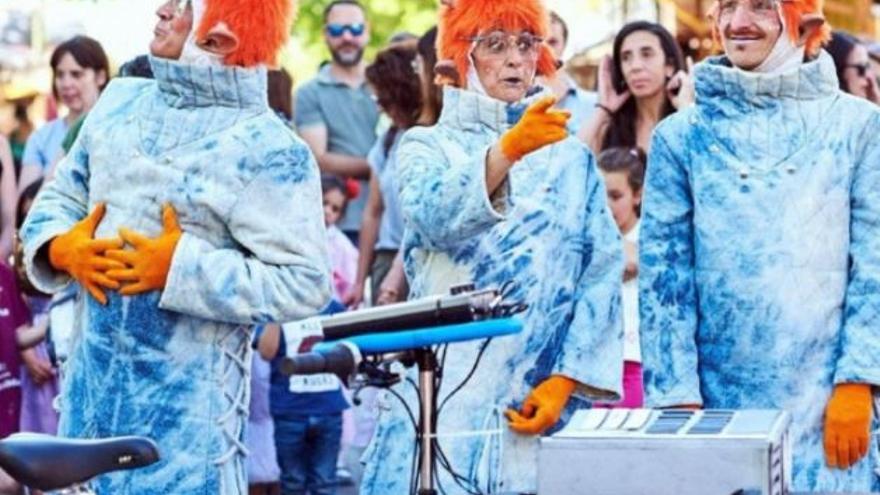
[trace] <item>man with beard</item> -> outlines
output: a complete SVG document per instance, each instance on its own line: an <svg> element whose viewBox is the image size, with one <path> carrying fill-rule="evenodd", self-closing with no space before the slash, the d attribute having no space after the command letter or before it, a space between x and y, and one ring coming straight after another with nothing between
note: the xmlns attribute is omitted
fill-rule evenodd
<svg viewBox="0 0 880 495"><path fill-rule="evenodd" d="M366 181L371 173L366 158L376 139L375 129L378 119L378 108L367 85L363 55L370 34L363 7L357 0L334 0L324 10L324 37L332 56L332 62L323 67L315 79L303 85L296 96L295 121L298 131L316 156L322 172L358 180L361 186L358 197L349 202L346 213L339 226L353 241L357 240L368 189Z"/></svg>

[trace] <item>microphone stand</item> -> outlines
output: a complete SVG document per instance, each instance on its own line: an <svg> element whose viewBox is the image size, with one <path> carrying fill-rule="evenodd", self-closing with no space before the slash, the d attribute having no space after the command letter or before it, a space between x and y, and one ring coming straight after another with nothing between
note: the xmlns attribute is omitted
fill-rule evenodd
<svg viewBox="0 0 880 495"><path fill-rule="evenodd" d="M354 391L354 404L359 404L358 396L361 389L367 387L390 388L401 381L399 376L383 368L382 364L398 361L408 368L417 366L419 376L418 391L420 408L416 434L419 446L418 475L419 482L417 495L437 495L438 491L435 487L435 459L434 452L436 433L437 407L435 379L440 370L435 352L429 347L390 354L374 354L359 365L358 372L368 378Z"/></svg>
<svg viewBox="0 0 880 495"><path fill-rule="evenodd" d="M421 409L417 435L420 444L419 467L420 479L418 495L438 495L434 486L434 445L436 430L437 407L436 398L435 381L438 365L435 353L429 348L424 348L415 351L419 374L419 390Z"/></svg>

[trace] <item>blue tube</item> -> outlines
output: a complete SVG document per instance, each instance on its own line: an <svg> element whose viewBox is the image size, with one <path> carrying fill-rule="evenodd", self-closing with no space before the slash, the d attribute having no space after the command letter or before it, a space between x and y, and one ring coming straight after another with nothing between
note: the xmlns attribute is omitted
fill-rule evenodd
<svg viewBox="0 0 880 495"><path fill-rule="evenodd" d="M489 338L519 333L523 326L520 320L513 318L502 318L455 325L443 326L397 332L376 333L351 337L344 340L357 346L363 354L373 354L393 352L422 348L436 345ZM326 351L335 346L338 341L318 343L313 349L314 352Z"/></svg>

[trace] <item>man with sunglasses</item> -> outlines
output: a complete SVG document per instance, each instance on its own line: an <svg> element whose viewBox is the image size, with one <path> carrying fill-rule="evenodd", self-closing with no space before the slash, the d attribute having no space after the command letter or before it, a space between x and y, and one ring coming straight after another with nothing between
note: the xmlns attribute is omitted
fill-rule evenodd
<svg viewBox="0 0 880 495"><path fill-rule="evenodd" d="M841 92L831 57L821 49L830 32L822 16L822 0L719 0L714 9L714 26L726 53L696 66L696 105L667 118L655 131L649 161L641 233L641 340L647 401L652 407L759 408L784 409L792 413L793 491L871 492L880 490L873 399L880 381L880 226L880 111L876 106Z"/></svg>
<svg viewBox="0 0 880 495"><path fill-rule="evenodd" d="M340 227L353 241L357 241L368 190L367 183L370 171L366 158L375 141L379 111L365 79L364 50L369 41L370 34L364 8L357 0L334 0L324 9L324 38L332 56L332 61L322 68L316 78L303 85L297 92L294 119L298 131L315 155L322 172L357 180L361 189L357 198L349 202Z"/></svg>

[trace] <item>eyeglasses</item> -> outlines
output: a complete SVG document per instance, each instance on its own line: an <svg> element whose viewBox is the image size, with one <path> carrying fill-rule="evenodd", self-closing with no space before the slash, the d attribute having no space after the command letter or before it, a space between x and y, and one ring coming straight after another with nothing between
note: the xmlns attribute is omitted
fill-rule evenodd
<svg viewBox="0 0 880 495"><path fill-rule="evenodd" d="M468 38L468 41L474 42L478 50L484 55L493 58L502 58L506 57L510 49L515 47L521 56L528 58L537 58L540 46L544 41L544 39L527 32L516 34L512 34L501 31L496 31L485 35Z"/></svg>
<svg viewBox="0 0 880 495"><path fill-rule="evenodd" d="M870 64L866 62L858 64L846 64L844 68L852 68L856 70L858 77L865 77L870 69Z"/></svg>
<svg viewBox="0 0 880 495"><path fill-rule="evenodd" d="M336 38L343 36L347 30L352 36L357 37L363 35L366 29L365 24L361 23L353 24L334 24L336 23L326 25L326 31L331 37Z"/></svg>
<svg viewBox="0 0 880 495"><path fill-rule="evenodd" d="M719 8L719 14L722 20L733 16L739 6L742 5L752 14L763 17L767 16L771 14L775 15L777 11L778 0L721 0Z"/></svg>
<svg viewBox="0 0 880 495"><path fill-rule="evenodd" d="M191 5L191 0L171 0L172 7L176 15L179 16L183 15L188 7Z"/></svg>

